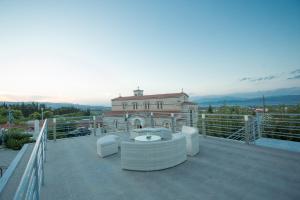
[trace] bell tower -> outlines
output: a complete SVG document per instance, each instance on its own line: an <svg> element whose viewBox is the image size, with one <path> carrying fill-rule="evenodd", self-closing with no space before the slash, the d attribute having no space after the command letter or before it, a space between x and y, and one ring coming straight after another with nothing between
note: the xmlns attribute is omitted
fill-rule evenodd
<svg viewBox="0 0 300 200"><path fill-rule="evenodd" d="M143 90L140 90L138 86L138 89L133 91L134 92L134 96L143 96Z"/></svg>

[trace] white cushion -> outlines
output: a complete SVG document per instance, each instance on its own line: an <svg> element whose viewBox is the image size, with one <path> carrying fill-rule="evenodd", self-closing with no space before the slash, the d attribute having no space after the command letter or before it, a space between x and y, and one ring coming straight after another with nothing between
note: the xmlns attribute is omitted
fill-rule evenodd
<svg viewBox="0 0 300 200"><path fill-rule="evenodd" d="M105 138L110 138L116 141L119 147L120 147L120 137L116 135L106 135Z"/></svg>
<svg viewBox="0 0 300 200"><path fill-rule="evenodd" d="M105 136L100 138L97 140L97 153L100 157L104 157L110 155L111 155L118 152L118 141L113 137L109 137Z"/></svg>
<svg viewBox="0 0 300 200"><path fill-rule="evenodd" d="M185 126L183 126L182 129L182 133L191 134L193 134L198 133L198 129L193 127Z"/></svg>
<svg viewBox="0 0 300 200"><path fill-rule="evenodd" d="M186 138L186 145L187 153L189 156L193 156L197 154L199 151L199 140L198 129L193 127L183 126L182 129L182 134L184 134Z"/></svg>

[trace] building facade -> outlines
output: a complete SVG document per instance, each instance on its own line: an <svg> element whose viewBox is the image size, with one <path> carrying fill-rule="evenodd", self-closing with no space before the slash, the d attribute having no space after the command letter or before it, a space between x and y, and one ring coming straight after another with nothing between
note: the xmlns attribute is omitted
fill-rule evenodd
<svg viewBox="0 0 300 200"><path fill-rule="evenodd" d="M150 95L143 95L143 90L138 89L134 91L134 96L118 97L111 100L112 106L112 111L104 113L103 122L104 128L111 131L128 130L147 127L164 127L172 129L173 126L176 131L180 130L183 125L193 126L197 126L198 116L198 104L189 101L189 97L185 92Z"/></svg>

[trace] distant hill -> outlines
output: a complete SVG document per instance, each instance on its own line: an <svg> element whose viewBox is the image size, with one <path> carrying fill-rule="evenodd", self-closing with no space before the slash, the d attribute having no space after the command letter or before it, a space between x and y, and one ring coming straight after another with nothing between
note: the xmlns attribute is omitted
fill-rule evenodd
<svg viewBox="0 0 300 200"><path fill-rule="evenodd" d="M228 105L247 106L262 106L263 102L262 101L262 97L258 98L240 99L232 98L228 97L224 99L220 97L216 99L206 100L208 99L200 100L200 99L196 101L196 102L205 107L210 105L215 106L221 106L225 104ZM265 101L266 105L278 105L282 104L289 105L293 105L300 104L300 95L286 95L284 96L271 96L265 97Z"/></svg>
<svg viewBox="0 0 300 200"><path fill-rule="evenodd" d="M235 93L227 95L220 95L202 96L197 96L191 97L191 100L198 103L202 106L210 106L208 105L216 106L220 106L225 104L227 105L250 106L262 106L262 96L265 95L265 101L267 105L277 105L282 104L291 105L300 104L300 87L294 87L292 88L285 88L273 90L265 91L261 91L245 93Z"/></svg>
<svg viewBox="0 0 300 200"><path fill-rule="evenodd" d="M65 103L61 103L43 102L38 102L41 104L45 104L47 108L48 107L52 107L50 108L55 109L63 107L73 107L77 108L81 110L88 110L86 109L95 110L109 110L112 108L104 106L99 106L83 105L79 104ZM23 102L6 102L4 103L8 105L17 104L22 104ZM33 102L24 102L25 104L30 104ZM4 102L0 102L0 104L3 104ZM35 103L37 103L36 101Z"/></svg>

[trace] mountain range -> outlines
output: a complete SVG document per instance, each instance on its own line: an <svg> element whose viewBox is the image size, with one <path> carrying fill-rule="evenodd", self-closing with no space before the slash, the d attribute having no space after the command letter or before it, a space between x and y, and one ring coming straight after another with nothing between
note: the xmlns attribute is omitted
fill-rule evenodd
<svg viewBox="0 0 300 200"><path fill-rule="evenodd" d="M293 87L291 88L284 88L272 90L260 91L253 92L235 93L224 95L195 96L191 96L190 99L194 102L198 103L201 107L206 107L210 105L213 106L221 106L225 104L227 105L250 106L262 106L263 102L263 95L265 98L265 104L268 105L280 105L278 104L293 105L300 104L300 87ZM87 105L68 103L61 103L43 102L46 106L55 109L63 107L74 107L83 110L88 110L86 109L95 110L110 110L112 107ZM5 102L7 105L14 104L20 104L23 102ZM24 102L26 105L33 102ZM0 102L0 104L4 103L4 102Z"/></svg>
<svg viewBox="0 0 300 200"><path fill-rule="evenodd" d="M210 105L213 106L220 106L225 104L227 105L250 106L262 106L263 102L263 95L265 98L265 105L277 105L281 104L290 105L295 105L300 103L300 87L294 87L292 88L283 88L274 90L260 91L253 92L235 93L224 95L197 96L191 96L191 100L205 107Z"/></svg>

